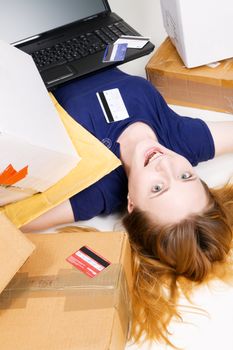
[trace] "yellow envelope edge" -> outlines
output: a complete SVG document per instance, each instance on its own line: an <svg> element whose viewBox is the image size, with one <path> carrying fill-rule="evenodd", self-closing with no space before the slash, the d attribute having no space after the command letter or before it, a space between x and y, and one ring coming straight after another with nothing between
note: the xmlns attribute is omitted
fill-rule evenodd
<svg viewBox="0 0 233 350"><path fill-rule="evenodd" d="M74 120L60 105L56 100L54 96L50 93L50 96L67 131L74 146L81 158L81 159L77 166L72 170L63 178L44 192L36 194L31 197L7 205L1 208L10 220L14 223L16 227L21 227L44 213L88 187L121 165L121 161L105 146L89 132Z"/></svg>

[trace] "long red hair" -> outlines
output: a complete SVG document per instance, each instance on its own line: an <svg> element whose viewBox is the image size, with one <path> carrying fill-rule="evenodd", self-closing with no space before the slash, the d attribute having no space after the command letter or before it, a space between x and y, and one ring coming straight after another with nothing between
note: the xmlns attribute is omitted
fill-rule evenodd
<svg viewBox="0 0 233 350"><path fill-rule="evenodd" d="M143 335L148 340L164 340L170 344L167 334L169 321L175 316L179 317L177 306L181 281L192 281L189 283L200 283L208 279L217 265L226 266L228 262L228 257L232 247L233 205L233 185L229 184L217 189L209 189L207 185L203 182L208 198L208 205L205 211L198 215L191 215L177 224L162 226L154 224L148 217L146 213L137 209L123 218L123 223L128 233L132 248L133 274L134 282L133 295L132 336L137 343Z"/></svg>

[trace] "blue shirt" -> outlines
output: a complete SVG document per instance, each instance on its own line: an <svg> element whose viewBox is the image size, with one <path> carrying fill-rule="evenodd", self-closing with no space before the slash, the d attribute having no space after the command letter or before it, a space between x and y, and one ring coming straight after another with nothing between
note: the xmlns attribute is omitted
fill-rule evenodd
<svg viewBox="0 0 233 350"><path fill-rule="evenodd" d="M203 120L196 118L182 117L176 114L173 110L169 108L164 99L150 82L143 78L129 75L120 71L119 69L115 68L70 83L56 90L55 95L58 101L69 114L78 122L103 143L118 157L120 157L120 152L119 145L116 141L125 128L131 124L137 122L143 122L150 126L154 131L159 142L166 147L180 154L188 159L192 165L196 165L200 162L213 158L215 153L213 139L211 134L206 124ZM100 214L109 214L120 210L126 204L127 190L127 178L122 165L88 188L79 193L70 199L75 219L76 220L86 220ZM106 120L98 99L96 93L111 89L118 88L122 97L130 118L110 123L109 124Z"/></svg>

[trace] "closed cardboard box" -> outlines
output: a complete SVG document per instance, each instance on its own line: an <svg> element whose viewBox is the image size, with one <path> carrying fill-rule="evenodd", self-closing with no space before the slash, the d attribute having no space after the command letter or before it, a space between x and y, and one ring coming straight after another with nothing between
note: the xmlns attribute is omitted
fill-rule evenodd
<svg viewBox="0 0 233 350"><path fill-rule="evenodd" d="M126 234L114 232L95 233L70 232L68 233L42 234L29 234L25 235L36 245L36 250L15 276L11 282L0 296L0 348L6 350L98 350L124 350L129 327L130 309L130 302L129 291L131 284L130 249ZM71 265L66 259L83 246L87 247L95 252L99 257L108 260L111 264L93 278L88 276Z"/></svg>
<svg viewBox="0 0 233 350"><path fill-rule="evenodd" d="M190 69L186 68L169 38L167 38L158 49L148 63L146 67L147 78L159 91L169 104L181 105L185 106L205 109L228 113L233 113L233 59L224 60L213 66L204 66Z"/></svg>
<svg viewBox="0 0 233 350"><path fill-rule="evenodd" d="M233 4L232 0L167 0L161 0L161 4L164 26L167 32L180 55L185 65L189 68L204 65L213 62L233 57L233 43L232 39L233 25Z"/></svg>

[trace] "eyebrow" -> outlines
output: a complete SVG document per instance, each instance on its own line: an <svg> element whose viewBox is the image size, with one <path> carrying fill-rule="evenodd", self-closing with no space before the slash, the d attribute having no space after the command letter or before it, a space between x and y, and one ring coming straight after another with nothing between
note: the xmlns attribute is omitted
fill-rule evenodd
<svg viewBox="0 0 233 350"><path fill-rule="evenodd" d="M159 197L160 196L166 192L171 188L169 187L166 188L166 189L162 191L157 194L156 193L148 198L152 199L156 197ZM198 179L198 176L194 176L196 177L192 177L189 179L184 180L186 181L182 181L182 183L185 183L193 181Z"/></svg>

